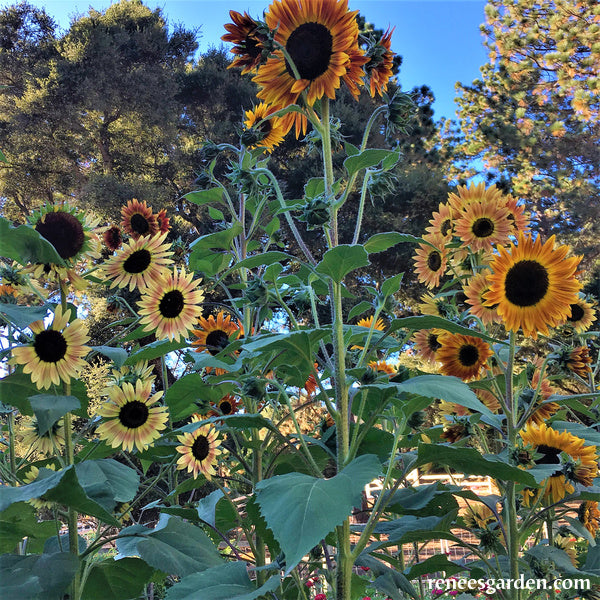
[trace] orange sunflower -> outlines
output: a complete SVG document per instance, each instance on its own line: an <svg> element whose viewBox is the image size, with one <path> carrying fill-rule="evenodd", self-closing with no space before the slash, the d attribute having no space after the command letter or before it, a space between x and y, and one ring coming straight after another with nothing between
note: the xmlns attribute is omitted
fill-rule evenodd
<svg viewBox="0 0 600 600"><path fill-rule="evenodd" d="M511 229L511 223L508 218L508 210L496 202L488 202L472 203L465 206L455 221L455 233L463 241L463 247L468 247L474 252L481 250L491 250L494 245L507 243Z"/></svg>
<svg viewBox="0 0 600 600"><path fill-rule="evenodd" d="M240 325L233 320L229 314L225 315L224 311L219 311L216 317L211 315L207 318L200 318L198 322L200 328L192 330L193 335L197 338L192 342L196 352L208 351L211 355L215 356L228 346L231 337L235 334L235 339L243 334Z"/></svg>
<svg viewBox="0 0 600 600"><path fill-rule="evenodd" d="M183 266L180 272L176 270L154 281L145 289L139 302L141 319L140 324L144 326L146 331L155 331L157 338L177 341L186 336L193 327L197 319L203 313L200 304L204 298L204 293L198 288L200 280L193 281L193 273L186 274Z"/></svg>
<svg viewBox="0 0 600 600"><path fill-rule="evenodd" d="M152 213L152 208L147 206L146 201L140 202L136 199L132 199L121 210L122 219L121 224L122 229L132 237L137 240L140 236L153 236L157 234L159 230L159 226L156 216Z"/></svg>
<svg viewBox="0 0 600 600"><path fill-rule="evenodd" d="M469 312L479 318L483 324L487 326L495 322L499 322L500 318L494 306L487 306L484 302L484 295L489 289L489 284L487 279L487 275L490 271L486 270L480 272L475 275L463 286L463 290L466 296L466 303L471 306Z"/></svg>
<svg viewBox="0 0 600 600"><path fill-rule="evenodd" d="M530 229L529 225L530 223L529 219L525 212L525 204L519 204L517 199L510 195L502 196L502 202L508 211L508 218L511 224L511 233L515 235L519 232L528 233Z"/></svg>
<svg viewBox="0 0 600 600"><path fill-rule="evenodd" d="M284 140L285 136L289 131L294 121L294 115L291 113L283 117L270 117L276 110L264 103L260 103L251 110L245 111L246 118L244 122L245 127L251 131L256 126L256 133L260 134L258 141L248 146L250 149L258 147L265 148L267 152L271 152L274 147L279 145ZM244 141L244 134L241 139Z"/></svg>
<svg viewBox="0 0 600 600"><path fill-rule="evenodd" d="M121 230L118 226L111 226L106 229L102 235L102 238L105 245L110 251L115 251L119 249L123 243L123 239L122 235Z"/></svg>
<svg viewBox="0 0 600 600"><path fill-rule="evenodd" d="M578 333L583 333L588 330L596 319L594 306L582 298L578 298L575 302L570 305L571 313L567 318L567 325L571 326Z"/></svg>
<svg viewBox="0 0 600 600"><path fill-rule="evenodd" d="M594 538L596 537L600 523L600 512L598 509L598 501L585 501L580 506L578 512L578 519Z"/></svg>
<svg viewBox="0 0 600 600"><path fill-rule="evenodd" d="M466 381L477 378L486 366L487 360L494 354L487 343L480 338L461 334L454 334L446 332L438 338L442 346L437 352L437 359L441 364L440 370L443 374L458 377Z"/></svg>
<svg viewBox="0 0 600 600"><path fill-rule="evenodd" d="M560 409L560 405L555 402L547 402L548 398L558 391L551 385L550 380L544 379L540 382L540 372L536 371L532 376L531 385L531 390L534 391L539 389L538 396L534 409L527 421L527 425L532 423L539 426L543 423Z"/></svg>
<svg viewBox="0 0 600 600"><path fill-rule="evenodd" d="M124 383L120 386L109 386L106 391L110 400L100 407L97 414L107 419L97 427L97 432L101 440L105 440L112 448L121 447L128 452L136 448L142 452L161 436L161 431L165 429L168 419L168 408L161 406L154 406L163 395L162 391L151 395L152 382L148 381L136 380L135 387L130 383Z"/></svg>
<svg viewBox="0 0 600 600"><path fill-rule="evenodd" d="M209 411L208 416L225 416L235 414L238 412L238 401L234 395L228 394L220 399L214 408Z"/></svg>
<svg viewBox="0 0 600 600"><path fill-rule="evenodd" d="M425 229L429 234L438 235L446 241L451 241L453 234L453 228L452 211L450 205L446 204L440 203L437 211L432 212L432 218L429 222L431 225Z"/></svg>
<svg viewBox="0 0 600 600"><path fill-rule="evenodd" d="M435 234L425 236L423 239L432 244L433 247L427 244L420 244L413 257L415 264L415 271L417 274L419 282L423 283L429 288L438 287L440 279L444 274L447 266L447 253L445 247L445 240Z"/></svg>
<svg viewBox="0 0 600 600"><path fill-rule="evenodd" d="M487 277L491 287L485 294L485 305L492 306L497 305L497 312L502 318L507 329L514 331L522 329L524 335L537 338L538 331L548 336L548 327L554 327L566 321L571 312L571 305L577 302L577 294L582 285L575 278L581 257L566 257L569 249L566 245L555 248L555 236L550 237L543 245L539 236L535 241L519 232L517 246L511 243L509 252L501 246L496 247L499 253L491 264L492 274Z"/></svg>
<svg viewBox="0 0 600 600"><path fill-rule="evenodd" d="M116 287L121 288L128 286L131 292L137 287L142 291L165 272L172 261L169 257L174 253L170 251L170 245L164 243L167 233L151 237L140 237L129 242L114 256L106 262L103 269L106 277L113 280L110 286L112 288Z"/></svg>
<svg viewBox="0 0 600 600"><path fill-rule="evenodd" d="M31 379L38 389L45 389L50 388L52 384L59 385L61 381L70 382L87 363L82 357L88 354L90 348L84 344L89 341L83 321L76 318L72 323L68 324L71 316L71 310L64 311L59 304L54 311L52 323L46 328L42 320L31 323L30 328L34 335L33 340L31 344L13 348L12 353L11 364L22 364L24 373L31 375Z"/></svg>
<svg viewBox="0 0 600 600"><path fill-rule="evenodd" d="M498 205L503 205L503 197L501 191L497 188L495 184L486 189L485 184L483 183L459 186L456 191L448 194L448 202L453 212L453 216L456 218L469 206L473 204Z"/></svg>
<svg viewBox="0 0 600 600"><path fill-rule="evenodd" d="M213 466L221 452L219 448L221 442L218 438L218 433L214 426L210 424L198 427L194 432L186 432L177 438L181 445L176 447L177 452L181 454L177 461L177 469L181 470L185 469L192 474L194 479L201 473L209 480L216 472ZM191 417L193 422L201 421L199 417L195 415Z"/></svg>
<svg viewBox="0 0 600 600"><path fill-rule="evenodd" d="M245 11L243 15L236 11L230 10L229 15L234 23L229 23L224 26L228 33L221 36L221 40L235 44L231 51L236 56L228 68L238 67L242 68L241 74L244 75L257 69L262 61L264 49L263 44L266 40L266 36L260 31L262 24L255 20Z"/></svg>
<svg viewBox="0 0 600 600"><path fill-rule="evenodd" d="M585 346L580 346L578 347L566 350L566 354L561 362L563 362L565 367L582 378L586 378L592 371L591 367L592 361L591 357L589 353L589 348Z"/></svg>
<svg viewBox="0 0 600 600"><path fill-rule="evenodd" d="M266 23L271 30L275 30L274 42L285 48L285 53L280 49L276 49L264 65L260 66L253 80L261 89L256 96L270 104L283 107L295 104L302 92L307 91L306 101L311 107L316 100L325 96L335 100L335 92L340 86L341 78L348 73L349 52L358 48L358 27L356 19L357 11L348 11L348 0L274 0L265 15Z"/></svg>
<svg viewBox="0 0 600 600"><path fill-rule="evenodd" d="M375 44L372 45L367 52L368 59L365 68L369 82L370 95L374 98L377 93L380 97L387 89L388 83L393 74L393 64L394 52L391 51L391 37L394 30L388 29Z"/></svg>
<svg viewBox="0 0 600 600"><path fill-rule="evenodd" d="M440 329L422 329L413 334L412 340L419 355L427 361L432 363L437 361L437 351L441 348L441 344L439 341L439 337L444 331Z"/></svg>

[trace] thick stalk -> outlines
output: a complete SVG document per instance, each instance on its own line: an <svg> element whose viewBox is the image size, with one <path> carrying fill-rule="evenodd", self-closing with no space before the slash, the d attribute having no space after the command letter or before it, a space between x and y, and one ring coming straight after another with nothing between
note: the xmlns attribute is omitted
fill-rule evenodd
<svg viewBox="0 0 600 600"><path fill-rule="evenodd" d="M334 178L333 171L333 164L331 140L330 115L329 108L329 100L324 98L322 101L322 145L323 157L324 175L325 195L331 199ZM337 213L339 209L333 202L331 205L331 218L330 222L331 236L331 241L330 246L333 247L337 246L339 242L338 225Z"/></svg>

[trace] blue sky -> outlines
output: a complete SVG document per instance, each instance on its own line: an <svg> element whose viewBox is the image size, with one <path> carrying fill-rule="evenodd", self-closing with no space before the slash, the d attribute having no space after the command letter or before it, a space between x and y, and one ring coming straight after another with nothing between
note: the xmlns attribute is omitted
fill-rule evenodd
<svg viewBox="0 0 600 600"><path fill-rule="evenodd" d="M392 39L392 49L404 57L399 79L403 89L409 91L413 86L425 84L430 86L436 97L434 108L436 117L454 118L455 85L457 81L467 84L479 76L479 67L486 62L487 56L479 29L484 20L485 0L349 0L349 9L360 10L367 20L379 28L396 27ZM258 18L268 6L269 1L243 0L143 0L151 9L160 8L170 24L182 23L189 29L199 29L200 53L212 46L219 46L224 23L229 22L229 10L245 11ZM111 4L110 0L33 0L32 4L43 7L55 19L62 30L68 28L71 18L79 14L86 14L90 7L101 11Z"/></svg>

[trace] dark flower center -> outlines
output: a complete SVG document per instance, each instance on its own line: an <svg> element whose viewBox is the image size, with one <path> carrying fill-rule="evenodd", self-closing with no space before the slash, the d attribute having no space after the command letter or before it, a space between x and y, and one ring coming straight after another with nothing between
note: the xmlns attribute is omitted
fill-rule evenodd
<svg viewBox="0 0 600 600"><path fill-rule="evenodd" d="M444 237L451 231L452 227L452 223L450 219L447 219L443 221L443 222L440 229L441 233Z"/></svg>
<svg viewBox="0 0 600 600"><path fill-rule="evenodd" d="M131 216L130 221L130 226L133 232L143 235L150 231L150 224L144 216L139 213L136 213Z"/></svg>
<svg viewBox="0 0 600 600"><path fill-rule="evenodd" d="M548 272L546 268L538 262L533 260L521 260L513 265L507 272L504 285L506 297L508 301L517 306L522 307L532 306L536 304L545 297L549 287L549 281Z"/></svg>
<svg viewBox="0 0 600 600"><path fill-rule="evenodd" d="M216 355L225 348L226 348L229 343L229 338L226 332L222 330L214 330L209 333L206 338L206 343L207 349L212 356Z"/></svg>
<svg viewBox="0 0 600 600"><path fill-rule="evenodd" d="M67 349L67 343L62 333L54 330L46 330L39 333L35 336L34 349L37 355L41 361L49 363L55 363L59 361L66 355Z"/></svg>
<svg viewBox="0 0 600 600"><path fill-rule="evenodd" d="M435 352L441 348L441 345L438 340L438 336L439 335L431 333L433 334L429 334L427 342L428 344L429 349L433 352Z"/></svg>
<svg viewBox="0 0 600 600"><path fill-rule="evenodd" d="M222 414L227 415L231 414L233 409L231 402L227 400L224 400L219 403L219 408L222 413Z"/></svg>
<svg viewBox="0 0 600 600"><path fill-rule="evenodd" d="M151 253L146 249L140 249L130 254L123 264L123 268L127 273L134 274L143 273L148 268L151 263L152 257Z"/></svg>
<svg viewBox="0 0 600 600"><path fill-rule="evenodd" d="M441 254L437 251L431 251L427 258L427 264L430 270L435 272L441 268L442 262Z"/></svg>
<svg viewBox="0 0 600 600"><path fill-rule="evenodd" d="M209 453L210 447L209 442L207 437L203 435L199 435L195 440L191 447L191 452L195 459L201 462L206 459Z"/></svg>
<svg viewBox="0 0 600 600"><path fill-rule="evenodd" d="M179 290L172 290L164 294L159 304L159 311L162 316L166 318L175 318L180 315L185 305L183 293Z"/></svg>
<svg viewBox="0 0 600 600"><path fill-rule="evenodd" d="M459 361L461 365L466 366L472 366L476 364L479 358L479 351L477 347L471 344L464 344L460 349L458 355Z"/></svg>
<svg viewBox="0 0 600 600"><path fill-rule="evenodd" d="M122 425L128 428L133 429L137 428L143 425L148 421L149 413L148 407L145 403L135 400L126 403L125 405L121 407L118 418Z"/></svg>
<svg viewBox="0 0 600 600"><path fill-rule="evenodd" d="M62 211L46 213L44 220L39 220L35 227L36 231L52 244L62 259L69 259L74 257L82 250L85 240L85 232L82 224L75 216L67 212Z"/></svg>
<svg viewBox="0 0 600 600"><path fill-rule="evenodd" d="M286 48L299 74L301 79L313 80L327 71L332 53L333 43L333 38L329 30L324 25L310 21L299 26L290 34L286 44ZM291 76L295 77L292 69L286 60L286 69Z"/></svg>
<svg viewBox="0 0 600 600"><path fill-rule="evenodd" d="M256 36L252 33L248 33L244 40L240 45L243 49L246 54L252 59L254 59L260 56L262 52L262 48L263 47L259 46L260 42Z"/></svg>
<svg viewBox="0 0 600 600"><path fill-rule="evenodd" d="M567 320L573 322L578 322L584 317L585 313L582 307L578 304L570 304L571 312L571 316L568 317Z"/></svg>
<svg viewBox="0 0 600 600"><path fill-rule="evenodd" d="M491 236L494 232L495 228L494 223L491 219L487 218L480 218L475 220L471 228L474 235L479 238L483 238Z"/></svg>

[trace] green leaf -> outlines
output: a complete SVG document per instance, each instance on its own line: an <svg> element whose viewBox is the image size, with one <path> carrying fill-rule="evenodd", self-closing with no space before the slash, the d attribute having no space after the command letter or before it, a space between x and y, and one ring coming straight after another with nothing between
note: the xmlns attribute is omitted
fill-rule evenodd
<svg viewBox="0 0 600 600"><path fill-rule="evenodd" d="M56 396L49 394L38 394L28 398L36 417L40 436L45 435L59 419L69 412L79 409L81 405L80 401L74 396Z"/></svg>
<svg viewBox="0 0 600 600"><path fill-rule="evenodd" d="M278 251L269 251L249 257L241 261L235 263L233 267L228 272L236 271L241 268L245 268L250 269L258 267L256 266L269 265L283 260L294 259L291 255Z"/></svg>
<svg viewBox="0 0 600 600"><path fill-rule="evenodd" d="M400 243L415 243L413 244L423 243L423 239L411 235L397 232L383 232L372 235L364 244L364 248L369 254L383 252Z"/></svg>
<svg viewBox="0 0 600 600"><path fill-rule="evenodd" d="M203 248L198 248L189 255L189 266L192 271L203 274L207 277L212 277L223 270L229 267L233 258L231 252L216 252L212 250Z"/></svg>
<svg viewBox="0 0 600 600"><path fill-rule="evenodd" d="M180 341L158 340L146 345L143 348L132 354L125 360L124 365L133 365L143 360L150 360L164 356L170 352L185 348L189 345L186 340Z"/></svg>
<svg viewBox="0 0 600 600"><path fill-rule="evenodd" d="M167 592L165 600L199 600L198 590L201 590L202 600L255 600L277 589L280 584L279 576L270 577L264 585L257 589L252 581L248 578L246 563L239 561L224 564L183 578L181 582L174 585Z"/></svg>
<svg viewBox="0 0 600 600"><path fill-rule="evenodd" d="M356 155L360 152L359 148L352 144L348 142L344 142L344 149L348 157Z"/></svg>
<svg viewBox="0 0 600 600"><path fill-rule="evenodd" d="M17 371L1 379L0 380L0 397L5 404L18 408L22 415L33 416L33 411L28 398L38 393L39 391L35 384L33 384L29 375Z"/></svg>
<svg viewBox="0 0 600 600"><path fill-rule="evenodd" d="M400 273L383 281L381 285L381 291L384 296L387 297L397 292L400 288L404 274Z"/></svg>
<svg viewBox="0 0 600 600"><path fill-rule="evenodd" d="M234 238L242 233L243 229L242 225L238 222L234 222L228 229L198 237L190 246L192 253L190 256L194 254L195 251L205 249L210 249L229 250Z"/></svg>
<svg viewBox="0 0 600 600"><path fill-rule="evenodd" d="M120 369L124 364L128 357L128 352L123 348L118 348L107 346L97 346L92 348L92 350L104 355L108 358L113 362L116 369Z"/></svg>
<svg viewBox="0 0 600 600"><path fill-rule="evenodd" d="M28 537L27 548L32 552L42 551L45 540L55 534L55 525L53 521L46 521L38 522L37 511L29 504L21 502L17 502L8 507L7 509L0 513L0 553L7 553L15 550L16 546L24 537Z"/></svg>
<svg viewBox="0 0 600 600"><path fill-rule="evenodd" d="M367 149L357 154L349 157L344 160L344 166L350 176L362 169L372 167L377 165L388 156L397 155L397 153L393 151L381 149Z"/></svg>
<svg viewBox="0 0 600 600"><path fill-rule="evenodd" d="M22 330L27 327L32 323L39 320L43 320L46 316L49 308L47 305L30 307L31 306L21 306L13 304L4 303L0 303L0 313L9 321Z"/></svg>
<svg viewBox="0 0 600 600"><path fill-rule="evenodd" d="M354 506L360 505L362 491L365 485L377 477L381 471L380 461L374 455L364 455L355 459L333 478L325 480L298 473L291 473L273 477L258 483L256 487L256 498L268 526L273 532L286 558L286 574L290 573L303 557L307 553L350 514Z"/></svg>
<svg viewBox="0 0 600 600"><path fill-rule="evenodd" d="M536 481L531 473L508 464L500 457L493 455L483 455L474 448L463 448L440 444L419 444L418 451L418 460L414 467L420 466L432 462L438 465L445 465L465 474L488 476L505 481L514 481L532 487L536 487Z"/></svg>
<svg viewBox="0 0 600 600"><path fill-rule="evenodd" d="M154 529L138 525L126 528L121 532L122 538L117 539L117 548L119 552L119 557L126 556L138 555L151 566L164 572L184 577L191 574L222 564L223 560L213 543L200 528L184 521L179 517L168 515L161 515L159 522Z"/></svg>
<svg viewBox="0 0 600 600"><path fill-rule="evenodd" d="M218 221L224 221L225 217L222 211L211 206L208 207L208 212L211 219Z"/></svg>
<svg viewBox="0 0 600 600"><path fill-rule="evenodd" d="M429 516L423 517L412 515L407 515L392 521L385 521L378 523L374 530L374 533L386 535L386 541L376 542L369 547L367 551L373 551L374 549L391 545L400 545L416 541L425 541L433 539L439 539L440 532L449 532L449 527L457 514L457 510L442 516Z"/></svg>
<svg viewBox="0 0 600 600"><path fill-rule="evenodd" d="M0 556L0 580L3 584L0 588L0 600L47 600L61 597L72 580L79 566L79 560L74 554L63 552L61 553L36 555L32 554L27 556L6 554Z"/></svg>
<svg viewBox="0 0 600 600"><path fill-rule="evenodd" d="M144 586L149 580L154 572L153 568L138 558L127 557L120 560L108 559L94 562L85 583L81 598L85 600L126 600L139 597L143 590Z"/></svg>
<svg viewBox="0 0 600 600"><path fill-rule="evenodd" d="M430 557L423 561L411 566L407 574L407 579L412 580L423 575L439 573L444 573L445 577L447 578L454 574L464 571L465 567L451 561L444 554L439 554Z"/></svg>
<svg viewBox="0 0 600 600"><path fill-rule="evenodd" d="M165 395L165 401L169 409L171 417L175 422L183 419L198 411L200 407L205 406L207 409L211 402L216 403L224 396L231 392L236 388L234 383L225 382L217 385L204 382L203 378L197 373L189 373L176 381L170 386Z"/></svg>
<svg viewBox="0 0 600 600"><path fill-rule="evenodd" d="M15 228L11 224L6 218L0 216L0 256L12 259L23 265L30 263L50 263L63 266L64 262L57 252L53 245L49 242L34 229L26 225L21 225Z"/></svg>
<svg viewBox="0 0 600 600"><path fill-rule="evenodd" d="M590 445L595 445L600 447L600 432L590 427L575 422L555 421L551 423L552 430L561 431L566 431L571 434L585 440Z"/></svg>
<svg viewBox="0 0 600 600"><path fill-rule="evenodd" d="M183 196L186 200L200 206L213 203L223 203L223 189L219 187L215 187L210 189L190 192Z"/></svg>
<svg viewBox="0 0 600 600"><path fill-rule="evenodd" d="M138 489L140 482L139 476L135 470L113 459L102 459L98 460L86 460L76 465L76 470L79 482L88 496L109 510L112 510L117 503L129 502L133 499Z"/></svg>
<svg viewBox="0 0 600 600"><path fill-rule="evenodd" d="M1 149L0 151L0 162L3 162L8 163L8 161L6 157L2 151Z"/></svg>
<svg viewBox="0 0 600 600"><path fill-rule="evenodd" d="M358 245L340 245L326 251L321 262L316 267L316 271L330 277L335 283L340 283L348 273L358 268L368 266L369 264L368 255L363 246Z"/></svg>
<svg viewBox="0 0 600 600"><path fill-rule="evenodd" d="M197 506L197 515L199 519L214 528L223 533L227 532L234 527L237 521L236 517L237 515L230 503L226 500L223 491L217 490L200 500Z"/></svg>
<svg viewBox="0 0 600 600"><path fill-rule="evenodd" d="M379 560L364 552L357 558L356 564L362 566L369 567L371 575L375 577L373 584L375 588L394 600L404 600L400 594L400 590L414 598L419 598L414 588L403 574L390 568Z"/></svg>
<svg viewBox="0 0 600 600"><path fill-rule="evenodd" d="M373 310L373 304L367 301L362 301L354 306L351 310L348 315L348 321L359 316L368 310Z"/></svg>

